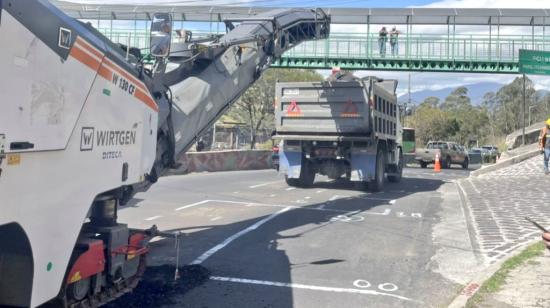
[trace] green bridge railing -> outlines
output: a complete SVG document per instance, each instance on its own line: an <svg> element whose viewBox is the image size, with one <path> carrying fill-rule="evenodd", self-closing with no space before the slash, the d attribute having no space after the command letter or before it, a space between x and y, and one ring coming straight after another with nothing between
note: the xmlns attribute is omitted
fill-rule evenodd
<svg viewBox="0 0 550 308"><path fill-rule="evenodd" d="M354 33L332 33L328 39L324 40L305 42L286 52L281 59L277 60L272 66L277 67L328 69L337 66L345 69L364 70L395 70L467 72L498 73L518 73L518 63L519 49L545 50L550 52L550 41L548 36L534 35L503 35L495 36L475 34L467 35L462 34L448 35L425 35L417 34L411 35L401 34L398 40L398 52L392 54L392 46L388 40L384 43L385 53L380 53L380 42L377 33L362 34ZM141 31L101 29L99 30L113 41L148 50L149 40L148 33ZM209 35L211 33L194 31L194 37Z"/></svg>

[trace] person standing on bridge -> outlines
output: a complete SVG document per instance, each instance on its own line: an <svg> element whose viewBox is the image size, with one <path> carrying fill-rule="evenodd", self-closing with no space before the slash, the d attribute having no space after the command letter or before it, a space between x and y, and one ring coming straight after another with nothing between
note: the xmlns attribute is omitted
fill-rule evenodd
<svg viewBox="0 0 550 308"><path fill-rule="evenodd" d="M539 139L539 145L541 150L544 154L544 171L545 175L549 175L549 168L548 164L550 157L550 117L545 123L545 125L542 130Z"/></svg>
<svg viewBox="0 0 550 308"><path fill-rule="evenodd" d="M396 28L394 25L390 33L390 39L391 53L394 57L399 55L399 48L398 37L400 33L400 31L396 29Z"/></svg>
<svg viewBox="0 0 550 308"><path fill-rule="evenodd" d="M380 56L383 57L385 57L386 50L386 46L388 31L387 33L386 27L382 27L380 31L379 32L379 37L378 39Z"/></svg>

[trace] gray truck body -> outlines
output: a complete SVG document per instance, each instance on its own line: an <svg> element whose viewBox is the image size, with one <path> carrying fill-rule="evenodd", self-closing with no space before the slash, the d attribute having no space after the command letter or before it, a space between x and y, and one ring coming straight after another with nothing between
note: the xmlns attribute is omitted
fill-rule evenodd
<svg viewBox="0 0 550 308"><path fill-rule="evenodd" d="M358 80L346 81L300 82L288 83L278 83L276 87L276 106L275 113L277 133L283 135L296 135L302 137L306 135L320 135L326 138L335 140L344 138L351 139L363 139L369 136L374 129L375 121L381 121L381 130L376 129L375 133L389 139L395 139L397 126L396 116L397 112L397 104L389 102L395 101L394 95L387 89L394 87L395 81L381 81L373 83L374 92L378 98L382 99L385 103L380 105L380 110L371 107L369 103L369 81Z"/></svg>
<svg viewBox="0 0 550 308"><path fill-rule="evenodd" d="M402 132L399 120L399 112L395 92L397 81L379 79L375 77L360 79L348 74L340 74L321 82L295 82L277 83L276 88L275 108L276 134L274 138L280 140L280 165L279 172L283 173L291 186L311 186L316 173L322 174L334 179L344 177L349 180L359 182L377 182L373 190L380 190L385 173L394 180L401 175L402 162L401 139ZM378 162L383 165L378 169Z"/></svg>

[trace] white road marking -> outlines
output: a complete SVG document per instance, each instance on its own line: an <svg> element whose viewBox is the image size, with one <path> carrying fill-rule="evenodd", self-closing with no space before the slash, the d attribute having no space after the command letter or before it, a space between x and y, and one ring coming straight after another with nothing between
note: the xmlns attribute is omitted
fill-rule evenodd
<svg viewBox="0 0 550 308"><path fill-rule="evenodd" d="M347 215L351 215L359 212L358 210L354 211L334 209L327 209L325 208L321 209L313 207L304 207L298 206L277 204L259 203L243 202L239 201L221 200L207 200L207 202L220 203L225 203L241 205L248 206L256 206L273 207L277 207L284 208L288 207L292 209L309 210L330 212L343 213ZM368 215L387 216L391 213L391 209L385 209L384 212L362 212L363 215Z"/></svg>
<svg viewBox="0 0 550 308"><path fill-rule="evenodd" d="M392 205L396 203L396 200L390 200L389 203L390 204Z"/></svg>
<svg viewBox="0 0 550 308"><path fill-rule="evenodd" d="M154 216L146 218L143 220L150 221L163 217L164 216L158 215L156 216Z"/></svg>
<svg viewBox="0 0 550 308"><path fill-rule="evenodd" d="M422 218L422 214L420 213L413 213L412 212L411 217Z"/></svg>
<svg viewBox="0 0 550 308"><path fill-rule="evenodd" d="M255 185L250 186L248 187L252 189L256 188L269 185L274 183L278 183L280 181L273 181L271 182L263 183Z"/></svg>
<svg viewBox="0 0 550 308"><path fill-rule="evenodd" d="M354 281L353 285L360 288L369 288L371 286L370 282L369 282L365 280L357 280L355 281Z"/></svg>
<svg viewBox="0 0 550 308"><path fill-rule="evenodd" d="M207 259L218 251L222 249L228 245L233 241L246 234L256 229L267 222L271 220L277 216L291 209L291 207L286 207L257 222L250 226L227 238L221 243L213 247L204 253L192 262L191 261L191 265L195 265L203 263Z"/></svg>
<svg viewBox="0 0 550 308"><path fill-rule="evenodd" d="M364 217L356 215L351 216L343 215L336 215L338 216L334 216L329 220L335 222L335 221L346 222L359 222L364 220Z"/></svg>
<svg viewBox="0 0 550 308"><path fill-rule="evenodd" d="M275 282L271 281L259 280L237 278L216 276L211 276L210 280L229 282L248 284L262 285L278 287L284 287L294 289L304 289L308 290L329 292L340 293L347 293L369 295L377 295L391 297L406 301L418 302L418 301L399 295L386 293L372 290L368 290L348 288L343 288L329 287L310 285L291 283Z"/></svg>
<svg viewBox="0 0 550 308"><path fill-rule="evenodd" d="M369 200L386 201L390 202L388 201L394 200L392 199L384 198L368 197L359 197L360 199Z"/></svg>
<svg viewBox="0 0 550 308"><path fill-rule="evenodd" d="M361 214L368 215L373 215L386 216L390 214L391 213L391 209L385 209L384 212L380 213L374 212L365 212Z"/></svg>
<svg viewBox="0 0 550 308"><path fill-rule="evenodd" d="M317 190L316 193L321 193L327 190L322 189L321 190Z"/></svg>
<svg viewBox="0 0 550 308"><path fill-rule="evenodd" d="M220 216L218 216L213 218L212 217L211 221L214 221L222 219L222 217Z"/></svg>
<svg viewBox="0 0 550 308"><path fill-rule="evenodd" d="M306 199L311 199L311 197L310 196L307 196L303 198L305 199L308 200Z"/></svg>
<svg viewBox="0 0 550 308"><path fill-rule="evenodd" d="M204 204L210 202L210 200L205 200L201 201L191 204L180 207L175 209L175 211L178 211L189 208L199 205Z"/></svg>
<svg viewBox="0 0 550 308"><path fill-rule="evenodd" d="M397 212L396 215L397 213L397 217L405 217L404 212Z"/></svg>
<svg viewBox="0 0 550 308"><path fill-rule="evenodd" d="M393 292L397 290L398 290L398 288L395 284L391 283L384 283L379 285L378 284L378 288L383 291L389 292Z"/></svg>
<svg viewBox="0 0 550 308"><path fill-rule="evenodd" d="M333 195L329 200L329 201L333 201L338 199L342 197L343 196L337 195Z"/></svg>
<svg viewBox="0 0 550 308"><path fill-rule="evenodd" d="M297 188L293 187L289 187L284 190L288 191L294 190Z"/></svg>

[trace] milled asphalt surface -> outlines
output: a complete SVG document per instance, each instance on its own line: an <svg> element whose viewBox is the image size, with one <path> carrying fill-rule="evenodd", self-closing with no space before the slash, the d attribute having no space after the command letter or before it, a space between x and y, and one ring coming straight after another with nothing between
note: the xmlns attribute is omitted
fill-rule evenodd
<svg viewBox="0 0 550 308"><path fill-rule="evenodd" d="M468 176L468 171L458 169L446 170L436 175L431 169L407 168L402 183L388 184L383 192L373 194L358 190L348 183L317 177L315 186L309 189L289 188L281 177L273 170L203 173L163 178L147 192L138 194L136 200L119 210L119 220L137 228L146 228L155 223L161 230L183 231L187 236L181 241L179 265L194 264L202 266L212 275L183 294L173 294L165 307L443 307L451 301L471 274L464 266L473 267L477 263L456 180ZM148 265L175 264L176 256L173 239L160 239L152 244Z"/></svg>

